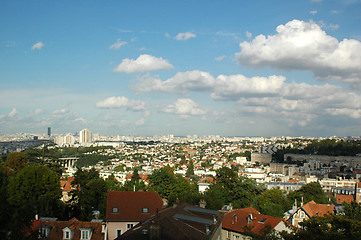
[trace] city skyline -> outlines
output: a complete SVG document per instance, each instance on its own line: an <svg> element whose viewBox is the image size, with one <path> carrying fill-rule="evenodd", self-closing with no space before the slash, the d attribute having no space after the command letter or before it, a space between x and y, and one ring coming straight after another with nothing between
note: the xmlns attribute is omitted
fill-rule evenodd
<svg viewBox="0 0 361 240"><path fill-rule="evenodd" d="M74 133L86 128L92 132L104 135L170 135L183 136L196 134L200 136L210 135L231 136L361 136L361 100L361 0L333 0L277 1L277 5L268 1L180 1L89 1L83 2L16 1L4 0L0 5L0 134L33 132L40 133L51 127L51 134Z"/></svg>

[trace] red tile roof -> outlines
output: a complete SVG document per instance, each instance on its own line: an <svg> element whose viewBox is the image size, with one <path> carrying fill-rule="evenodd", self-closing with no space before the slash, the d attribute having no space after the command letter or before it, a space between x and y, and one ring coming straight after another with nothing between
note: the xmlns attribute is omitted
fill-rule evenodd
<svg viewBox="0 0 361 240"><path fill-rule="evenodd" d="M317 216L323 216L327 214L332 213L334 212L335 206L332 204L316 204L313 200L302 206L302 209L310 216L308 217Z"/></svg>
<svg viewBox="0 0 361 240"><path fill-rule="evenodd" d="M342 204L344 202L351 203L354 199L353 195L340 195L336 194L336 200L338 204Z"/></svg>
<svg viewBox="0 0 361 240"><path fill-rule="evenodd" d="M109 191L107 197L106 221L142 221L148 218L156 213L158 208L160 211L163 207L163 201L157 192L144 192L140 191L136 192L124 191ZM113 208L118 208L118 213L112 213ZM148 213L142 213L143 208L148 208Z"/></svg>
<svg viewBox="0 0 361 240"><path fill-rule="evenodd" d="M269 226L272 231L279 223L284 222L285 225L291 225L283 219L271 216L260 214L258 211L251 207L247 208L234 210L226 214L223 219L222 224L222 228L232 231L242 233L247 235L250 234L255 234L260 236L264 235L265 226ZM249 223L248 220L250 218L252 219Z"/></svg>
<svg viewBox="0 0 361 240"><path fill-rule="evenodd" d="M81 228L90 229L91 233L91 240L104 240L104 233L102 233L102 228L103 222L84 222L80 221L75 218L68 221L43 220L34 221L32 228L33 230L46 227L50 228L50 233L46 239L51 240L56 240L63 239L63 230L68 227L70 230L74 230L72 239L81 239Z"/></svg>
<svg viewBox="0 0 361 240"><path fill-rule="evenodd" d="M71 184L74 180L74 177L67 177L69 178L60 180L60 184L62 191L71 191L73 190Z"/></svg>

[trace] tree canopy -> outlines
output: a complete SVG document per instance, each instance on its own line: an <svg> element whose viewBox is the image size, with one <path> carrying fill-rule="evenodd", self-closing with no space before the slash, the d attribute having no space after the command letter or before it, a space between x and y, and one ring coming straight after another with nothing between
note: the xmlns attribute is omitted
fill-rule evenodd
<svg viewBox="0 0 361 240"><path fill-rule="evenodd" d="M249 207L253 203L255 198L259 195L265 190L265 186L259 184L252 179L246 178L248 177L238 176L236 172L231 169L226 167L222 167L216 171L215 183L211 184L210 188L205 192L205 197L207 204L207 208L220 209L223 205L231 203L234 208L240 208Z"/></svg>

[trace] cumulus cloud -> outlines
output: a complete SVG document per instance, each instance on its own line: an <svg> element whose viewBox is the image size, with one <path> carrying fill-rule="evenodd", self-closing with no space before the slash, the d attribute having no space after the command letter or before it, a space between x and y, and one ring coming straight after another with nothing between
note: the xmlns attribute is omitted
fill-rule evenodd
<svg viewBox="0 0 361 240"><path fill-rule="evenodd" d="M183 33L178 33L175 38L177 40L187 40L191 38L195 38L196 36L196 34L190 32L187 32Z"/></svg>
<svg viewBox="0 0 361 240"><path fill-rule="evenodd" d="M192 100L193 99L187 98L180 98L174 103L168 106L162 110L162 111L166 113L170 113L179 115L183 118L187 118L193 115L202 115L206 114L206 111L199 108L197 103Z"/></svg>
<svg viewBox="0 0 361 240"><path fill-rule="evenodd" d="M252 38L252 33L251 33L248 31L246 31L246 34L247 38Z"/></svg>
<svg viewBox="0 0 361 240"><path fill-rule="evenodd" d="M17 108L13 108L11 112L7 115L10 119L11 118L17 115L18 113L19 112L15 109Z"/></svg>
<svg viewBox="0 0 361 240"><path fill-rule="evenodd" d="M127 44L129 43L125 41L121 41L120 39L116 39L118 40L108 48L112 50L116 50L118 49L122 46Z"/></svg>
<svg viewBox="0 0 361 240"><path fill-rule="evenodd" d="M140 92L154 92L154 91L179 94L185 94L189 91L196 92L208 92L213 100L232 101L236 102L239 106L239 110L243 113L254 114L254 117L259 117L277 119L287 125L292 126L299 126L303 127L316 119L328 116L341 116L354 118L358 118L361 107L361 95L351 91L346 91L340 86L332 85L327 83L320 85L294 82L288 83L284 76L273 76L263 77L259 76L249 77L240 74L234 75L220 75L214 78L210 73L197 70L185 72L179 72L172 77L164 81L157 79L143 79L140 83L132 87ZM195 109L200 110L190 98L182 98L175 103L170 105L163 109L163 112L178 114L185 118L196 113ZM206 113L202 109L201 113Z"/></svg>
<svg viewBox="0 0 361 240"><path fill-rule="evenodd" d="M121 108L125 108L132 111L142 111L146 109L146 103L140 100L130 100L127 98L123 96L119 96L117 97L110 97L96 103L96 107L99 108L112 109Z"/></svg>
<svg viewBox="0 0 361 240"><path fill-rule="evenodd" d="M219 62L224 60L226 57L225 55L217 57L214 59Z"/></svg>
<svg viewBox="0 0 361 240"><path fill-rule="evenodd" d="M41 42L38 42L34 44L31 49L33 50L37 50L35 49L39 50L45 45Z"/></svg>
<svg viewBox="0 0 361 240"><path fill-rule="evenodd" d="M173 68L173 66L166 60L162 58L158 58L147 54L142 54L144 55L140 55L137 59L128 59L130 58L123 59L121 63L113 70L116 72L122 72L127 73L142 72L160 70L165 70Z"/></svg>
<svg viewBox="0 0 361 240"><path fill-rule="evenodd" d="M354 39L345 39L340 42L335 38L326 34L326 32L322 30L320 26L312 21L308 22L297 20L293 20L284 25L277 26L277 34L268 36L258 35L251 42L245 41L240 43L241 50L236 56L240 64L248 66L261 67L271 67L286 70L308 70L313 72L318 80L330 81L329 80L342 82L350 84L354 86L361 87L361 42Z"/></svg>
<svg viewBox="0 0 361 240"><path fill-rule="evenodd" d="M239 74L237 75L230 75L228 76L224 75L220 75L216 78L214 87L213 88L212 98L217 99L239 99L240 96L245 95L264 95L275 94L281 91L284 85L285 77L281 76L258 77L254 77L248 78L243 75Z"/></svg>
<svg viewBox="0 0 361 240"><path fill-rule="evenodd" d="M177 93L183 93L188 90L195 91L208 91L212 89L215 83L214 77L209 73L197 70L193 70L195 71L179 72L173 77L165 81L158 79L148 79L141 81L141 83L134 86L132 88L138 92L151 92L156 91L160 92Z"/></svg>

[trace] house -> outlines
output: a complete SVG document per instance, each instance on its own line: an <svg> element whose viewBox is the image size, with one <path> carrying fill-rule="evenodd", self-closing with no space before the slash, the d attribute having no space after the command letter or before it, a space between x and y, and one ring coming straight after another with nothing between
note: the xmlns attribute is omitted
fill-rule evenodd
<svg viewBox="0 0 361 240"><path fill-rule="evenodd" d="M39 239L56 240L62 239L63 240L105 240L105 223L96 220L91 222L84 222L77 220L75 217L68 221L59 221L55 218L42 218L39 220L34 220L32 229L36 231Z"/></svg>
<svg viewBox="0 0 361 240"><path fill-rule="evenodd" d="M75 190L77 188L73 186L72 185L73 180L74 182L74 177L68 177L68 178L60 180L60 186L62 191L62 195L61 200L66 203L71 199L71 191Z"/></svg>
<svg viewBox="0 0 361 240"><path fill-rule="evenodd" d="M107 231L107 235L109 240L113 240L117 237L124 233L140 222L150 217L163 208L163 201L157 192L146 192L140 191L136 192L124 191L109 191L107 195L107 206L106 213Z"/></svg>
<svg viewBox="0 0 361 240"><path fill-rule="evenodd" d="M305 204L298 208L294 210L292 214L288 220L290 223L296 227L299 227L299 223L310 218L314 216L323 216L329 214L334 213L336 207L332 204L316 204L313 200Z"/></svg>
<svg viewBox="0 0 361 240"><path fill-rule="evenodd" d="M354 196L352 195L343 195L335 194L335 196L337 204L342 205L344 201L345 202L346 202L350 204L353 200L354 202Z"/></svg>
<svg viewBox="0 0 361 240"><path fill-rule="evenodd" d="M183 239L194 240L221 240L221 234L223 213L218 211L205 209L200 207L184 203L181 203L161 210L156 214L135 226L134 228L128 231L115 240L146 240L151 239L158 240L156 239L179 240Z"/></svg>
<svg viewBox="0 0 361 240"><path fill-rule="evenodd" d="M248 208L238 209L231 211L225 215L222 224L222 239L227 240L245 240L252 239L252 236L264 237L273 231L277 233L284 231L291 232L294 227L283 219L276 217L260 214L258 211L251 207Z"/></svg>

